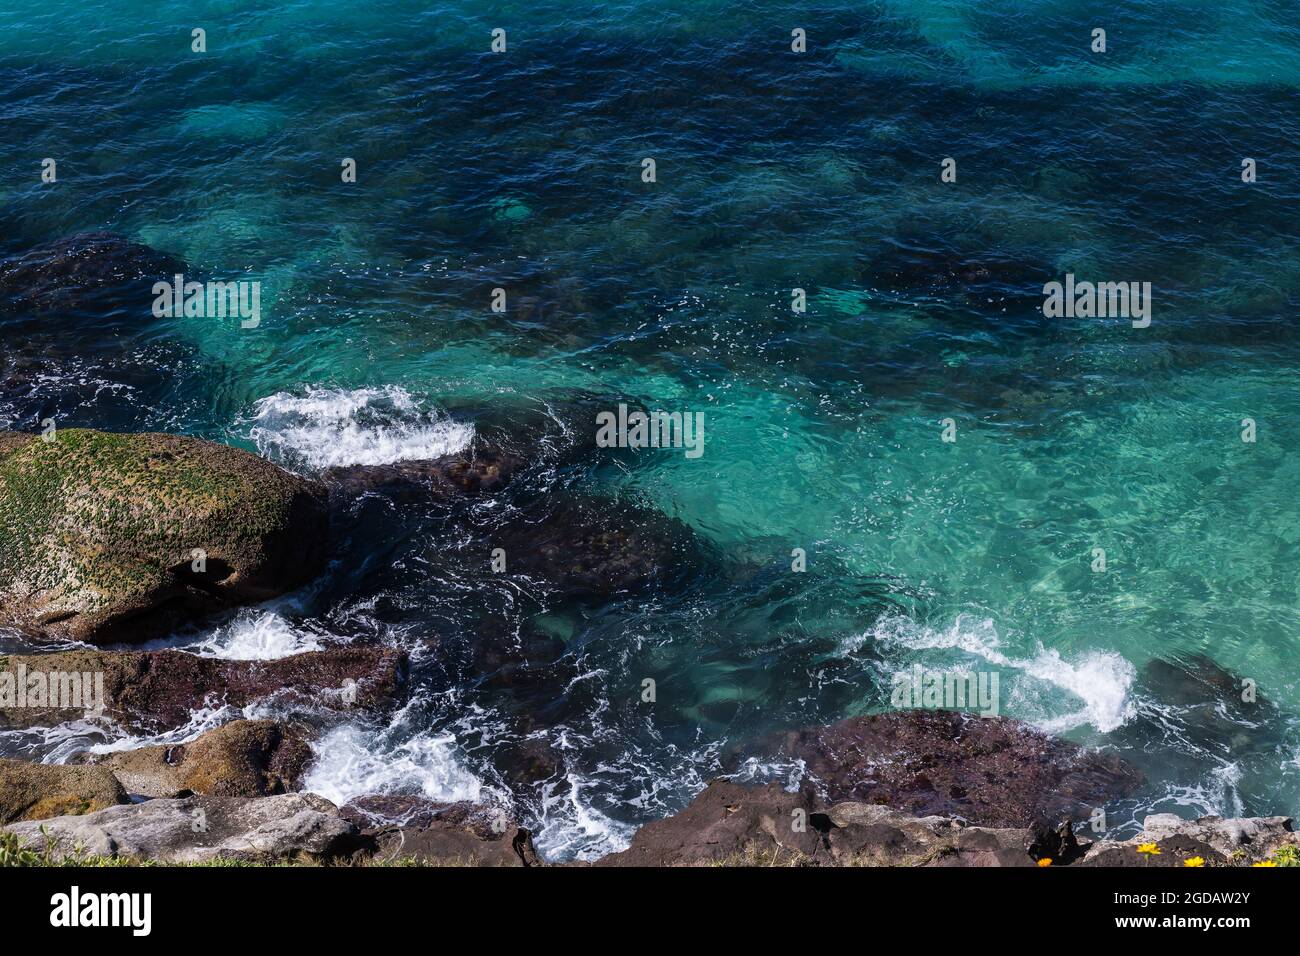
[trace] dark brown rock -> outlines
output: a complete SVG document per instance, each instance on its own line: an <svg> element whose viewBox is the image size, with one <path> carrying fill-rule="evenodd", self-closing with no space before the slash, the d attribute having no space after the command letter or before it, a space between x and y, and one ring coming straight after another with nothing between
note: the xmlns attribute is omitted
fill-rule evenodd
<svg viewBox="0 0 1300 956"><path fill-rule="evenodd" d="M967 827L959 821L937 816L920 818L877 805L847 801L823 808L809 793L789 793L776 784L756 787L715 780L678 814L643 826L634 836L628 849L597 860L595 866L1028 866L1035 865L1025 851L1026 830Z"/></svg>
<svg viewBox="0 0 1300 956"><path fill-rule="evenodd" d="M340 647L267 661L235 661L201 657L178 651L137 652L71 651L45 655L0 657L0 672L69 672L102 674L106 715L127 727L154 730L180 726L188 720L191 712L211 700L238 707L279 694L305 698L340 709L376 709L393 700L404 686L407 674L407 660L404 652L381 647ZM46 726L62 722L76 715L49 707L0 707L0 727Z"/></svg>
<svg viewBox="0 0 1300 956"><path fill-rule="evenodd" d="M826 825L814 816L816 808L805 794L787 792L776 785L753 787L715 780L683 810L671 817L646 824L634 836L627 850L600 858L595 866L683 866L721 864L744 865L793 864L811 860L825 849L817 825Z"/></svg>
<svg viewBox="0 0 1300 956"><path fill-rule="evenodd" d="M1046 735L1021 722L1005 718L983 718L959 712L915 710L853 718L831 725L788 733L769 740L763 751L804 761L815 786L830 800L853 800L881 804L921 815L957 816L983 826L1024 827L1042 819L1054 825L1137 789L1143 779L1141 772L1115 756L1087 751L1066 741Z"/></svg>
<svg viewBox="0 0 1300 956"><path fill-rule="evenodd" d="M350 466L330 468L322 475L333 499L349 500L368 493L380 494L399 500L410 500L495 494L500 491L523 464L522 458L494 449L480 449L472 454L453 455L431 460L404 461L377 465Z"/></svg>
<svg viewBox="0 0 1300 956"><path fill-rule="evenodd" d="M431 865L528 867L542 864L533 846L530 831L520 826L501 809L468 803L439 805L418 796L372 795L356 799L343 808L343 816L361 827L362 836L374 845L367 861L380 864L398 862Z"/></svg>

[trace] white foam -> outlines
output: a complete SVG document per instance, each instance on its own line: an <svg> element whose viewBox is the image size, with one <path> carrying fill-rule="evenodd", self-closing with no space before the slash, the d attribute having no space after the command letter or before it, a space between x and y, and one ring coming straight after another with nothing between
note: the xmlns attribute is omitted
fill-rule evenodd
<svg viewBox="0 0 1300 956"><path fill-rule="evenodd" d="M1083 708L1064 714L1020 715L1047 732L1058 733L1089 723L1102 733L1116 729L1136 714L1136 708L1128 696L1136 675L1135 667L1119 653L1110 651L1086 651L1072 659L1065 659L1057 649L1045 649L1040 643L1033 657L1019 658L1009 656L1000 649L1003 643L992 620L959 615L951 627L944 630L932 628L903 615L892 615L878 622L870 631L843 643L842 652L853 652L869 639L882 644L893 644L914 651L952 649L982 659L995 666L1017 671L1036 682L1065 691L1083 702Z"/></svg>
<svg viewBox="0 0 1300 956"><path fill-rule="evenodd" d="M202 734L238 719L253 719L251 708L236 708L228 705L212 704L191 711L189 718L184 725L152 735L148 734L136 735L126 733L112 740L86 748L92 753L110 753L150 746L191 742Z"/></svg>
<svg viewBox="0 0 1300 956"><path fill-rule="evenodd" d="M200 656L236 660L273 660L322 649L323 645L316 634L295 627L277 612L264 610L250 611L241 611L234 620L218 628L200 644L188 649Z"/></svg>
<svg viewBox="0 0 1300 956"><path fill-rule="evenodd" d="M302 783L302 790L318 794L341 806L357 797L369 794L418 793L437 802L482 802L485 788L481 780L459 763L455 737L449 734L419 734L392 747L386 744L381 733L354 726L342 726L331 731L313 745L316 756Z"/></svg>
<svg viewBox="0 0 1300 956"><path fill-rule="evenodd" d="M1239 789L1243 774L1239 765L1229 761L1217 761L1219 765L1210 769L1201 780L1190 785L1168 783L1161 798L1153 802L1148 812L1176 812L1181 809L1195 817L1211 815L1227 818L1244 816L1246 811Z"/></svg>
<svg viewBox="0 0 1300 956"><path fill-rule="evenodd" d="M571 773L565 777L566 788L557 781L547 782L542 798L540 818L533 844L546 860L567 859L591 860L626 849L636 828L616 821L593 807L586 793L588 784L581 776Z"/></svg>
<svg viewBox="0 0 1300 956"><path fill-rule="evenodd" d="M308 387L305 394L280 392L257 401L248 423L248 435L263 456L298 462L314 468L354 465L372 465L408 460L432 459L467 449L474 436L473 425L453 421L435 409L427 408L402 387L389 385L381 388L340 389Z"/></svg>

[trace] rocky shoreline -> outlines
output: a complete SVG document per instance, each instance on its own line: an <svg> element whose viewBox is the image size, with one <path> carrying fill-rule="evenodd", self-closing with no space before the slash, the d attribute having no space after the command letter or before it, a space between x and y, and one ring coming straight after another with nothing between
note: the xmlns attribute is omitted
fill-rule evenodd
<svg viewBox="0 0 1300 956"><path fill-rule="evenodd" d="M715 780L680 813L640 828L628 848L593 861L558 864L566 866L663 867L691 866L1118 867L1227 867L1300 865L1300 840L1289 817L1185 820L1171 814L1149 814L1140 833L1128 839L1090 839L1075 832L1071 823L989 828L949 816L916 816L873 803L842 801L828 805L776 785L750 786ZM466 804L436 805L419 798L364 797L341 808L310 792L257 796L221 796L168 788L189 795L160 797L132 804L112 789L113 773L95 768L30 766L25 781L34 781L33 767L58 771L43 789L67 791L62 800L31 805L29 812L81 801L87 812L11 823L0 834L12 835L12 857L27 851L33 863L209 863L527 867L549 866L534 849L531 832L492 807ZM12 812L10 768L0 765L0 789L6 794L5 812ZM266 769L247 778L246 787L262 786ZM239 776L231 776L223 790L240 790Z"/></svg>
<svg viewBox="0 0 1300 956"><path fill-rule="evenodd" d="M1086 750L1013 720L942 710L908 710L860 717L768 737L732 753L797 762L807 771L799 790L716 779L679 813L641 827L626 849L577 866L787 865L810 866L1074 866L1269 865L1293 860L1298 844L1288 817L1185 821L1162 813L1145 818L1144 833L1125 841L1080 835L1073 827L1106 802L1129 795L1144 782L1140 771L1114 755ZM7 622L35 642L144 640L162 626L289 590L304 580L327 535L326 501L371 493L470 496L490 493L517 471L518 461L500 453L346 471L317 480L298 478L244 452L173 436L110 436L70 429L49 443L36 436L0 435L0 539L13 544L0 561L0 604ZM181 743L91 755L64 766L0 759L0 819L6 859L188 863L212 862L544 866L528 829L495 805L439 804L412 795L365 795L342 807L300 789L317 728L310 722L237 719ZM408 669L406 654L392 648L352 644L262 661L215 659L177 650L80 649L0 656L0 729L51 726L68 719L67 675L80 677L82 696L71 702L126 730L154 733L182 728L198 708L278 701L336 714L387 713L404 700ZM518 550L527 566L581 595L631 587L659 572L685 538L679 529L618 534L583 520L580 510L558 525L528 528ZM35 554L50 568L75 568L59 580L37 580L26 568ZM182 472L185 494L150 497ZM197 546L208 560L177 574Z"/></svg>
<svg viewBox="0 0 1300 956"><path fill-rule="evenodd" d="M471 451L434 460L326 469L313 477L298 476L248 452L193 438L66 428L39 435L0 432L0 623L36 652L0 654L0 730L49 727L83 716L143 735L180 732L200 709L277 705L276 719L232 719L182 742L90 755L66 766L0 759L0 859L55 863L61 859L179 863L307 861L336 864L544 866L527 829L494 804L438 803L406 794L366 794L340 807L301 788L322 722L392 713L406 699L410 662L405 652L361 639L269 660L234 660L137 646L193 622L291 592L317 577L331 554L332 517L360 500L478 502L517 480L529 461L518 449L481 442ZM805 768L798 788L742 783L739 772L712 781L680 812L642 826L626 849L580 865L1075 866L1289 865L1299 852L1290 817L1182 820L1163 813L1146 817L1141 834L1121 841L1074 828L1108 803L1136 792L1143 773L1114 754L1088 750L1014 720L941 710L902 710L792 730L745 744L726 756L733 770L747 759L779 759ZM595 602L673 580L703 546L681 523L631 506L577 497L494 529L492 539L519 569L568 598ZM99 235L69 240L0 267L0 290L30 287L38 305L145 276L152 251ZM479 634L470 665L525 692L558 687L553 642L536 633L509 651ZM1158 664L1151 675L1200 709L1207 735L1223 736L1224 692L1235 682L1206 661L1184 687ZM520 745L519 766L502 773L525 781L557 771L562 758ZM477 533L471 508L459 530L472 541Z"/></svg>
<svg viewBox="0 0 1300 956"><path fill-rule="evenodd" d="M1149 816L1142 835L1124 841L1082 838L1073 825L1107 802L1133 793L1144 781L1141 772L1114 755L1089 751L1013 720L940 710L909 710L854 718L755 741L747 750L803 765L806 779L796 791L715 779L682 812L642 827L626 849L582 866L788 865L841 866L1251 865L1292 859L1297 842L1289 817L1186 821L1167 815ZM327 501L368 493L470 496L492 493L519 465L499 452L301 479L245 452L172 436L115 436L70 429L48 442L36 436L0 435L0 538L9 545L0 561L0 606L7 622L34 642L144 640L163 626L287 591L309 577L328 531ZM235 719L183 743L80 756L80 764L50 765L0 759L0 819L13 859L123 860L164 863L309 861L313 863L544 866L527 829L493 805L435 804L418 797L376 793L339 807L318 795L299 792L316 728L310 723ZM181 728L200 707L296 702L318 713L383 713L402 703L409 667L403 651L363 645L340 645L266 661L226 660L179 651L83 648L0 656L0 728L47 727L69 719L68 675L78 677L82 695L71 703L127 730L154 733ZM585 521L579 510L557 525L530 528L518 538L525 565L579 595L629 588L659 573L685 538L679 528L619 533ZM157 491L177 480L184 493ZM29 571L39 555L41 576Z"/></svg>

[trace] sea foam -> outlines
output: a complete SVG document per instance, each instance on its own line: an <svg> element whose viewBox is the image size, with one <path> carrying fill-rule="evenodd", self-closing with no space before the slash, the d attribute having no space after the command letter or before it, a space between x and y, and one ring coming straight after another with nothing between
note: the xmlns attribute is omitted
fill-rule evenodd
<svg viewBox="0 0 1300 956"><path fill-rule="evenodd" d="M280 392L257 401L247 423L247 434L263 456L315 468L354 465L374 465L406 460L432 459L467 449L474 436L474 426L454 421L426 404L398 385L379 388L342 389L310 387L302 394Z"/></svg>
<svg viewBox="0 0 1300 956"><path fill-rule="evenodd" d="M1065 691L1084 706L1062 713L1014 713L1023 708L1038 710L1034 702L1043 695L1026 691L1021 680L1013 690L1012 712L1049 733L1059 733L1088 723L1104 734L1121 726L1137 713L1129 695L1137 673L1133 665L1116 651L1086 651L1068 660L1055 649L1046 649L1039 643L1033 656L1015 657L1002 651L1003 642L993 621L960 614L948 629L933 628L901 615L891 615L878 622L868 631L844 643L842 651L853 651L868 641L913 651L951 650L979 658L996 667L1008 669L1049 690Z"/></svg>
<svg viewBox="0 0 1300 956"><path fill-rule="evenodd" d="M302 789L325 797L340 806L359 796L370 794L418 794L438 802L483 802L487 789L481 780L462 765L459 759L455 739L451 734L419 733L394 745L387 742L385 732L349 725L336 728L314 743L315 759L302 782Z"/></svg>

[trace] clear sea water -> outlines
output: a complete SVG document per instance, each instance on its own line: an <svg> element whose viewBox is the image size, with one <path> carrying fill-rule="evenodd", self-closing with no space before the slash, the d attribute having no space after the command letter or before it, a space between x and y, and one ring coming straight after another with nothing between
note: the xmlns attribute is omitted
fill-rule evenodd
<svg viewBox="0 0 1300 956"><path fill-rule="evenodd" d="M724 751L766 733L883 708L891 673L914 664L999 671L1006 712L1087 745L1116 748L1148 772L1148 791L1114 809L1121 825L1156 810L1260 814L1300 812L1300 464L1300 325L1300 9L1292 2L973 0L728 4L708 1L500 2L0 1L0 256L80 231L109 229L183 258L194 274L263 282L262 325L151 316L146 300L94 325L60 315L0 323L0 427L30 429L51 415L64 425L185 432L253 448L295 469L430 456L461 448L489 421L549 421L557 433L618 402L706 413L705 456L655 451L595 455L531 473L538 500L581 492L660 511L694 530L708 559L684 584L600 603L564 601L535 582L488 574L436 514L354 509L330 574L308 591L172 641L211 654L263 658L361 638L401 644L417 655L415 695L391 723L343 722L321 738L310 786L338 801L372 790L511 802L553 859L618 849L638 825L677 810L722 767ZM1246 755L1186 728L1183 710L1142 683L1147 662L1198 655L1253 681L1274 705ZM1153 282L1153 322L1043 318L1041 283L1064 276ZM526 648L537 633L563 648L536 687L494 680L474 652L485 641ZM132 744L67 727L3 737L0 750L60 761L80 747ZM521 736L563 754L563 769L524 785L503 776ZM991 282L949 277L972 262L993 263ZM503 316L487 309L496 285L521 301ZM1092 27L1107 29L1108 52L1089 52ZM58 160L58 184L39 182L45 156ZM340 182L341 158L357 159L358 183ZM207 29L207 54L190 52L192 28ZM938 181L946 156L958 159L957 183ZM807 573L790 573L792 548L808 551ZM494 27L507 30L507 53L489 52ZM793 287L808 290L807 313L791 312ZM1258 182L1241 182L1242 158L1258 161ZM807 30L808 52L790 52L794 27ZM642 158L656 159L658 182L641 182ZM653 708L640 702L645 677L658 682ZM1245 417L1257 420L1258 442L1239 439ZM957 422L957 442L939 440L943 418ZM1095 547L1107 550L1107 572L1090 570ZM753 777L798 774L759 762Z"/></svg>

